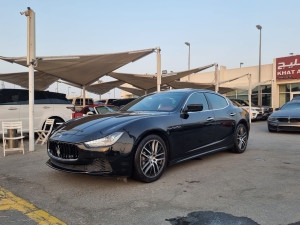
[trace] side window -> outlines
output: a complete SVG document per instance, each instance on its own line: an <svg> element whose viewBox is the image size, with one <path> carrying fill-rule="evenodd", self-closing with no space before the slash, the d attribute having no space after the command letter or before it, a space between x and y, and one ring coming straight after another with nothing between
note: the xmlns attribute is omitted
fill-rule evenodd
<svg viewBox="0 0 300 225"><path fill-rule="evenodd" d="M205 94L209 101L211 106L212 106L212 109L220 109L224 108L229 105L228 104L225 98L221 96L215 94L209 93L205 93Z"/></svg>
<svg viewBox="0 0 300 225"><path fill-rule="evenodd" d="M20 97L19 90L15 89L2 89L0 93L0 104L3 105L15 105L20 104Z"/></svg>
<svg viewBox="0 0 300 225"><path fill-rule="evenodd" d="M203 106L203 110L207 110L209 109L207 101L203 93L193 93L189 98L186 104L186 105L193 104L202 104Z"/></svg>
<svg viewBox="0 0 300 225"><path fill-rule="evenodd" d="M48 96L42 91L35 91L35 99L34 103L37 104L51 104L50 98L48 98Z"/></svg>

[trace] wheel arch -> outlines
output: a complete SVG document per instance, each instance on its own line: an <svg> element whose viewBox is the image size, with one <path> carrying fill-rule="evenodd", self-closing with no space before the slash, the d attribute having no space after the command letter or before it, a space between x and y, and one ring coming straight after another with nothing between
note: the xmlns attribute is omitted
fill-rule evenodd
<svg viewBox="0 0 300 225"><path fill-rule="evenodd" d="M165 143L166 147L167 147L168 155L168 160L169 162L170 152L170 143L167 135L166 132L160 129L154 129L146 131L139 136L136 141L133 148L133 155L135 154L138 146L141 141L147 136L152 135L156 135L162 138Z"/></svg>

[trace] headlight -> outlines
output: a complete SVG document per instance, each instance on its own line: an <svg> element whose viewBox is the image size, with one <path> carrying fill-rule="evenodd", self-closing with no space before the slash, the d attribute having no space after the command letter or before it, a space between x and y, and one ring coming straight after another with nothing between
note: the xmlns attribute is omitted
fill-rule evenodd
<svg viewBox="0 0 300 225"><path fill-rule="evenodd" d="M98 147L105 147L113 145L118 139L122 136L123 132L116 132L114 133L109 135L103 138L97 139L83 143L89 147L93 147L91 148Z"/></svg>
<svg viewBox="0 0 300 225"><path fill-rule="evenodd" d="M270 121L276 121L277 119L278 118L274 117L269 116L268 119Z"/></svg>

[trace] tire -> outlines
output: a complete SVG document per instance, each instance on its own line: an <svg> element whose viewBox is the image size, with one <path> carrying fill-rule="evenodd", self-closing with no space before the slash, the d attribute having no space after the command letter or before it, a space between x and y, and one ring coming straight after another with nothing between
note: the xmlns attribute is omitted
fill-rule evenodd
<svg viewBox="0 0 300 225"><path fill-rule="evenodd" d="M245 125L241 123L239 123L235 131L234 138L234 146L232 150L233 152L238 153L242 153L246 150L248 141L248 131Z"/></svg>
<svg viewBox="0 0 300 225"><path fill-rule="evenodd" d="M155 181L159 179L163 173L167 165L168 153L166 145L162 138L156 135L149 135L144 138L139 144L136 151L134 159L134 172L133 177L138 180L144 182L149 183Z"/></svg>

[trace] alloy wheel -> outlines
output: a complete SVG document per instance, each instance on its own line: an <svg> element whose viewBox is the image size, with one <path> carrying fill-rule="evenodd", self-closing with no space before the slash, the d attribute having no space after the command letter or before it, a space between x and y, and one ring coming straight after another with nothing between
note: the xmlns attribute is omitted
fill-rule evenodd
<svg viewBox="0 0 300 225"><path fill-rule="evenodd" d="M163 146L161 142L155 139L151 139L144 145L141 151L140 156L140 168L145 177L152 178L153 178L157 176L161 173L164 168L166 160L166 150L164 146Z"/></svg>
<svg viewBox="0 0 300 225"><path fill-rule="evenodd" d="M246 149L247 143L247 131L245 127L246 126L239 126L237 133L237 144L240 150L243 151Z"/></svg>

